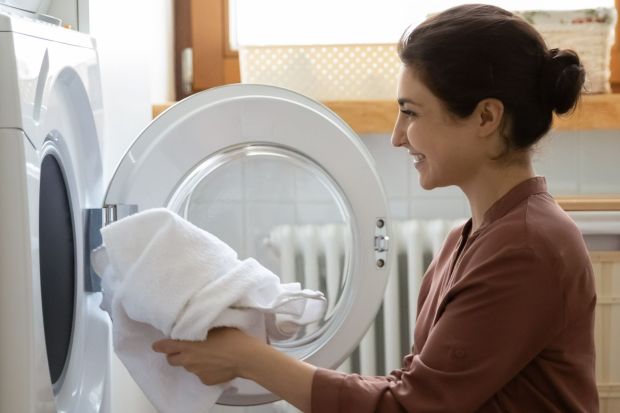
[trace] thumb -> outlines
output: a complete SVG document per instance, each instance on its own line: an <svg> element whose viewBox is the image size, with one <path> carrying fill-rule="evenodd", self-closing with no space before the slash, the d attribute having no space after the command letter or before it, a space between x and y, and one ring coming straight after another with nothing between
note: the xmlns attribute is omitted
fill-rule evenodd
<svg viewBox="0 0 620 413"><path fill-rule="evenodd" d="M152 344L152 349L156 352L164 353L169 354L179 353L182 349L182 344L180 341L169 339L164 339L157 341Z"/></svg>

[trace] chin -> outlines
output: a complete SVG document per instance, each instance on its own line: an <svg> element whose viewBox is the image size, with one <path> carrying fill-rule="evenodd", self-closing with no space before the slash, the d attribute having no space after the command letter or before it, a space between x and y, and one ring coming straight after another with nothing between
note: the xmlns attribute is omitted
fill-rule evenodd
<svg viewBox="0 0 620 413"><path fill-rule="evenodd" d="M438 185L437 185L431 181L428 181L421 179L419 181L420 186L424 189L427 190L431 190L438 187Z"/></svg>
<svg viewBox="0 0 620 413"><path fill-rule="evenodd" d="M432 190L437 188L446 187L450 186L455 185L454 183L433 179L427 176L427 177L420 175L419 178L419 183L422 188L426 190Z"/></svg>

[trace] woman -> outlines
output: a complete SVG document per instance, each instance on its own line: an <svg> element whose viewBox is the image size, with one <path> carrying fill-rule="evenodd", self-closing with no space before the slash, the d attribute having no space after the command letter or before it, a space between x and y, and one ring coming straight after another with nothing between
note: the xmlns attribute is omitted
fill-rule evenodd
<svg viewBox="0 0 620 413"><path fill-rule="evenodd" d="M591 265L580 232L547 192L544 177L536 177L531 161L532 146L549 131L553 113L567 113L577 104L585 74L577 55L571 51L548 50L539 34L523 20L500 8L484 5L464 5L437 14L403 36L398 51L403 64L397 89L400 111L391 140L394 146L408 149L424 189L455 185L461 188L470 203L472 218L460 228L452 231L427 271L420 291L412 352L405 357L403 367L386 377L361 377L315 367L294 359L234 329L212 330L206 342L159 341L153 349L167 354L169 364L182 366L199 376L205 384L216 384L241 376L255 381L306 412L597 412L598 401L594 372L593 320L596 300Z"/></svg>

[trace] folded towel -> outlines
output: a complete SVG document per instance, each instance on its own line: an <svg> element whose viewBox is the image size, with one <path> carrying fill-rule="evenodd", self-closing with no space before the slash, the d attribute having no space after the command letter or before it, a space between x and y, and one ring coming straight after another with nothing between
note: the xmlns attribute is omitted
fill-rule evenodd
<svg viewBox="0 0 620 413"><path fill-rule="evenodd" d="M291 338L302 326L320 320L327 306L322 292L304 289L297 283L281 284L278 277L251 258L240 261L235 251L215 236L195 226L167 209L158 208L145 211L115 222L101 230L103 245L91 253L94 271L101 276L103 293L102 308L109 313L113 321L113 341L115 351L137 383L156 408L163 412L205 412L216 402L223 390L243 381L239 378L225 385L204 386L197 377L181 368L168 365L164 356L151 350L151 344L155 341L167 337L186 340L205 340L211 328L226 326L238 328L263 340Z"/></svg>

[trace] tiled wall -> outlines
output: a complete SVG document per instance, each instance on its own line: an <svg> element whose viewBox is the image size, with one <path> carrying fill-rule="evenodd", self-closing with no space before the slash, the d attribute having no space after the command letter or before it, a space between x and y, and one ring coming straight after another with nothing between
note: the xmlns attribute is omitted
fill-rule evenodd
<svg viewBox="0 0 620 413"><path fill-rule="evenodd" d="M535 167L537 174L546 176L549 190L553 196L560 196L582 194L620 194L620 130L604 131L553 132L542 141L534 156ZM456 187L442 188L427 191L421 188L418 182L417 173L406 150L391 147L390 136L386 135L365 135L361 138L375 158L377 168L385 186L393 218L397 219L414 218L426 219L433 218L457 218L470 216L469 207L463 194Z"/></svg>
<svg viewBox="0 0 620 413"><path fill-rule="evenodd" d="M541 150L537 162L537 167L541 173L547 174L549 178L550 190L554 195L587 194L620 194L620 130L613 131L591 132L583 131L569 133L565 132L554 135Z"/></svg>
<svg viewBox="0 0 620 413"><path fill-rule="evenodd" d="M336 224L346 223L346 216L340 212L344 209L344 199L334 197L330 191L327 183L330 178L311 162L304 163L293 157L291 152L280 152L269 155L265 151L260 157L254 156L231 160L214 171L199 177L200 181L195 187L190 185L191 193L187 207L180 212L186 219L216 235L236 250L241 257L253 257L275 272L280 270L279 260L270 246L270 234L279 225ZM341 200L341 209L336 201Z"/></svg>
<svg viewBox="0 0 620 413"><path fill-rule="evenodd" d="M250 157L228 164L205 177L192 192L191 203L186 218L217 235L238 251L240 255L256 257L273 270L278 270L266 240L274 227L284 224L300 225L309 224L344 223L345 219L325 185L316 179L316 173L293 163L283 161L282 157ZM600 194L620 194L620 131L601 132L554 132L540 144L534 156L536 173L546 176L550 192L555 195ZM363 136L362 140L373 156L388 197L392 219L447 219L470 217L469 206L462 192L456 187L440 188L429 191L422 189L418 182L418 175L406 150L392 147L388 134Z"/></svg>

